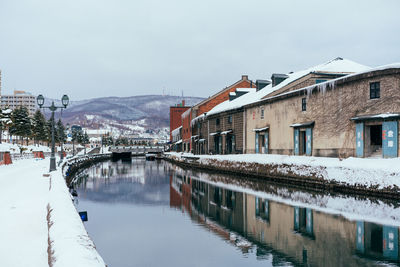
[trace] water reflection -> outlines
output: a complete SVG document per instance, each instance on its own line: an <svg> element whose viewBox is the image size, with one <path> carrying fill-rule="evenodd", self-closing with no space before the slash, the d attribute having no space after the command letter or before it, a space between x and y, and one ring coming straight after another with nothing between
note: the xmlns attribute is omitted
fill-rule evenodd
<svg viewBox="0 0 400 267"><path fill-rule="evenodd" d="M162 257L144 260L135 258L136 262L129 258L129 263L133 266L142 264L152 266L164 265L195 266L257 266L299 265L310 266L365 266L391 263L397 264L399 260L399 229L400 213L396 203L373 199L365 199L303 191L251 180L235 179L231 177L184 170L166 162L147 162L143 160L132 160L132 162L108 162L99 164L87 170L78 181L81 201L79 207L92 207L88 215L105 212L104 204L113 204L113 212L118 209L114 205L146 205L143 209L133 210L135 218L140 216L144 223L153 224L157 220L157 226L162 233L177 230L171 234L163 249L167 260L162 262ZM103 256L110 251L102 251L109 239L101 243L102 231L95 231L103 221L95 221L86 227ZM152 250L160 242L156 232L141 237L148 246L140 249ZM146 216L147 211L157 206L163 210L162 214ZM186 214L191 224L180 220L182 212ZM210 260L206 257L217 251L221 252ZM170 255L184 255L184 260L178 260ZM205 235L204 232L212 233L219 241ZM111 267L113 259L105 257ZM94 203L101 206L96 208L87 203ZM176 253L177 250L187 251L183 254ZM119 266L129 266L126 261ZM116 246L110 246L109 250L115 250ZM163 208L168 207L172 208L167 211ZM131 227L128 231L137 231ZM128 242L125 246L134 246ZM199 253L205 257L196 257Z"/></svg>
<svg viewBox="0 0 400 267"><path fill-rule="evenodd" d="M91 201L113 203L111 202L120 203L122 202L135 204L158 205L168 205L169 201L169 196L168 177L165 176L163 166L159 164L154 164L141 160L135 160L131 161L126 161L108 162L102 163L88 170L82 175L81 180L87 178L83 181L79 181L80 187L84 198Z"/></svg>

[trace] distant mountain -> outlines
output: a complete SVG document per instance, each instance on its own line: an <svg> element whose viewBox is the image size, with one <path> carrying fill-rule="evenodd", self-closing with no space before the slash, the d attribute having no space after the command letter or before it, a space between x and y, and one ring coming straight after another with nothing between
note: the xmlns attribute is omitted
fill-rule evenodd
<svg viewBox="0 0 400 267"><path fill-rule="evenodd" d="M71 101L69 106L63 111L62 115L64 123L77 124L89 129L110 129L115 128L122 132L133 134L138 133L138 131L145 132L157 129L165 128L169 127L169 107L178 104L182 102L182 97L177 96L149 95L141 95L143 96L120 97L106 97L90 99L79 101ZM191 106L203 100L203 98L195 97L184 97L187 106ZM54 100L56 104L61 105L60 101Z"/></svg>

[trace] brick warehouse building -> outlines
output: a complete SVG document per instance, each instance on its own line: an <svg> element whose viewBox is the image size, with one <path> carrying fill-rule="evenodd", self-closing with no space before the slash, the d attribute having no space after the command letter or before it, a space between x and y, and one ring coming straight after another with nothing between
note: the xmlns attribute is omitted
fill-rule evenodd
<svg viewBox="0 0 400 267"><path fill-rule="evenodd" d="M185 106L185 102L186 101L182 100L182 103L175 106L171 106L170 109L170 142L173 142L172 133L172 131L176 129L181 126L182 126L182 121L181 116L184 112L190 108L189 106Z"/></svg>
<svg viewBox="0 0 400 267"><path fill-rule="evenodd" d="M393 64L346 76L322 83L302 88L282 94L266 98L260 102L247 107L246 152L252 153L256 144L254 128L261 127L267 128L269 133L265 153L278 154L323 156L334 157L398 157L400 152L399 139L400 99L400 64ZM251 111L264 106L265 117L262 124L254 125Z"/></svg>
<svg viewBox="0 0 400 267"><path fill-rule="evenodd" d="M223 89L217 93L195 105L188 111L182 114L183 126L182 133L183 131L183 142L185 142L184 147L186 147L186 151L190 151L198 153L202 150L203 152L208 151L204 148L208 145L204 142L201 143L202 148L200 148L200 140L205 138L199 138L201 137L198 126L192 121L196 121L209 111L219 104L229 99L229 93L234 92L239 88L254 88L255 84L250 80L249 80L247 75L242 75L241 79L233 84Z"/></svg>

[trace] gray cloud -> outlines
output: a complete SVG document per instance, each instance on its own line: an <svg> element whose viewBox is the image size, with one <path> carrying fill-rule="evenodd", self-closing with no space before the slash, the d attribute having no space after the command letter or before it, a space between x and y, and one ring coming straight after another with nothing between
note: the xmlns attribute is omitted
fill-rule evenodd
<svg viewBox="0 0 400 267"><path fill-rule="evenodd" d="M201 1L175 0L141 0L137 1L119 0L110 1L100 0L75 0L65 1L43 0L0 1L0 65L3 81L3 92L10 93L14 88L58 98L64 93L68 93L73 100L102 96L128 96L142 94L160 94L165 87L167 93L180 94L182 89L185 95L208 96L239 79L241 74L248 74L251 79L269 78L272 72L289 72L315 65L339 56L367 65L376 66L400 61L400 37L398 33L400 24L400 2L396 0L374 1L293 1L288 0L266 1L205 0Z"/></svg>

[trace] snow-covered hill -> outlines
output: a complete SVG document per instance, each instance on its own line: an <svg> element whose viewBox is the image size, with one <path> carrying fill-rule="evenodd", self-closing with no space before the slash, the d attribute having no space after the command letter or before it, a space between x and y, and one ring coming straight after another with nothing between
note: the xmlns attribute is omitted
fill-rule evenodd
<svg viewBox="0 0 400 267"><path fill-rule="evenodd" d="M182 102L182 97L179 96L147 95L142 96L122 97L107 97L90 99L78 101L71 101L67 109L63 110L62 116L64 123L75 124L80 125L86 129L97 130L105 130L113 133L113 135L136 135L142 137L151 137L159 135L163 136L168 135L169 119L169 107L178 104ZM193 105L201 101L203 98L193 97L184 97L187 106Z"/></svg>

